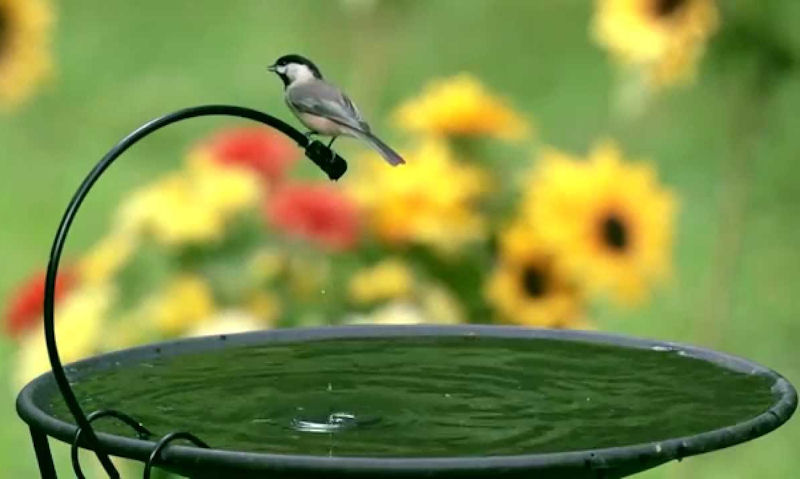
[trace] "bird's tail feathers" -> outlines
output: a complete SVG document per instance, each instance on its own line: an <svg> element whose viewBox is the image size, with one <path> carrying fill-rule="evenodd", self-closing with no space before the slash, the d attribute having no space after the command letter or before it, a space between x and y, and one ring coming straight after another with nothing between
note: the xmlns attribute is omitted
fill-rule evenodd
<svg viewBox="0 0 800 479"><path fill-rule="evenodd" d="M369 132L357 131L356 136L363 140L379 153L390 165L395 166L402 164L405 164L405 160L395 151L375 136Z"/></svg>

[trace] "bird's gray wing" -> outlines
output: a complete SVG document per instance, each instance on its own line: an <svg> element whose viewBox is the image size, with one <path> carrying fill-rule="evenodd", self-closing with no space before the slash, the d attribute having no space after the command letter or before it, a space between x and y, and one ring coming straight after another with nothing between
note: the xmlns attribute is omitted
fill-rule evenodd
<svg viewBox="0 0 800 479"><path fill-rule="evenodd" d="M337 88L323 81L311 81L292 86L287 90L286 95L287 100L293 108L300 112L322 116L345 126L364 132L369 132L370 128L359 112L357 108L349 98Z"/></svg>
<svg viewBox="0 0 800 479"><path fill-rule="evenodd" d="M362 116L360 112L356 106L347 95L341 92L342 101L344 102L348 110L351 111L361 126L362 131L366 132L370 132L370 127L366 121Z"/></svg>

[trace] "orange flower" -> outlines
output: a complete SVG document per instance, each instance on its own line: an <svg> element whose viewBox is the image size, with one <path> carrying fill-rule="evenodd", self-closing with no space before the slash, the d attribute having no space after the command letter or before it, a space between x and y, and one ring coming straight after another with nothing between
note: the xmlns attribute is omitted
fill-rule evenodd
<svg viewBox="0 0 800 479"><path fill-rule="evenodd" d="M353 247L358 240L358 213L356 205L346 196L336 189L324 184L307 184L286 185L275 192L265 207L266 217L272 225L290 235L305 238L323 247L335 250L345 250Z"/></svg>
<svg viewBox="0 0 800 479"><path fill-rule="evenodd" d="M289 167L298 159L298 149L287 138L264 127L246 127L224 130L217 134L206 146L213 158L221 164L247 168L256 172L266 181L271 184L282 181Z"/></svg>
<svg viewBox="0 0 800 479"><path fill-rule="evenodd" d="M11 295L11 300L7 305L5 315L5 328L8 335L17 338L37 324L43 312L46 272L39 271L20 285L16 291ZM61 299L74 285L74 275L68 270L57 276L55 287L55 302Z"/></svg>

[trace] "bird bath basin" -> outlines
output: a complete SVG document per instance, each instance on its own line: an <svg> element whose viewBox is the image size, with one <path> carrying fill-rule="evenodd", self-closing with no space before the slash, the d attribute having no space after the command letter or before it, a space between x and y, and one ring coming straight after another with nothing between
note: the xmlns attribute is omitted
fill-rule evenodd
<svg viewBox="0 0 800 479"><path fill-rule="evenodd" d="M791 385L777 374L748 361L693 347L592 333L477 326L443 327L359 327L274 331L190 339L141 347L91 358L65 367L79 400L89 410L111 408L131 414L158 435L177 430L191 431L210 445L211 450L174 444L164 451L159 466L192 477L364 477L375 476L620 478L669 461L730 446L766 434L787 420L796 406L797 396ZM77 431L49 373L30 383L19 396L18 409L25 422L69 443ZM101 446L108 454L146 461L155 442L133 438L130 430L112 421L95 422Z"/></svg>

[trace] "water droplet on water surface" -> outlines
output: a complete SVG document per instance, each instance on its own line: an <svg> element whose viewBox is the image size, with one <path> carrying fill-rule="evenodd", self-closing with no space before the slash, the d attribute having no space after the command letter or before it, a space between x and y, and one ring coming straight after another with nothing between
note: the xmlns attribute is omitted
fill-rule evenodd
<svg viewBox="0 0 800 479"><path fill-rule="evenodd" d="M358 422L355 415L347 412L335 412L328 415L326 419L322 421L318 421L295 418L292 421L292 427L296 430L304 432L321 433L330 433L352 428L357 426Z"/></svg>

